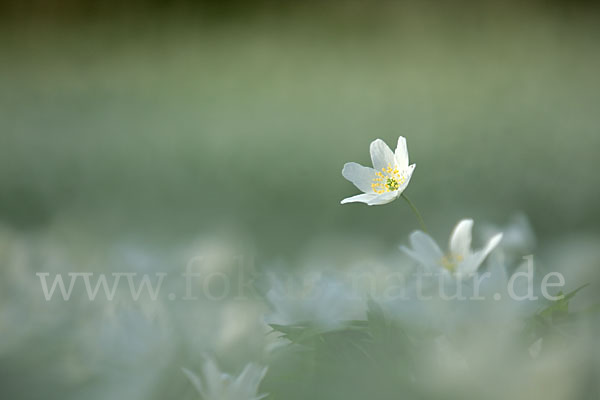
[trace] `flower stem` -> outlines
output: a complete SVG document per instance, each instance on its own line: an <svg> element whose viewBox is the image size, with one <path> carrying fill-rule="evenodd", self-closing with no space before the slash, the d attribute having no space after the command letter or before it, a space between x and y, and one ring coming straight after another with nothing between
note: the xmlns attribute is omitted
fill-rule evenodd
<svg viewBox="0 0 600 400"><path fill-rule="evenodd" d="M401 195L411 208L414 213L416 216L420 224L423 231L427 233L427 229L426 227L423 219L420 213L416 207L407 196L403 193Z"/></svg>

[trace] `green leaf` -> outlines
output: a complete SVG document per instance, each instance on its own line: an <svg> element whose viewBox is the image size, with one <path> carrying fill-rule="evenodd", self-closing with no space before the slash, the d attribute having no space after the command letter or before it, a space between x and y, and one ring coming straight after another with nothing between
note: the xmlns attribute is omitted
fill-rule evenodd
<svg viewBox="0 0 600 400"><path fill-rule="evenodd" d="M569 312L569 303L572 298L582 289L590 284L584 284L576 289L564 295L560 291L557 296L562 296L560 299L555 301L550 305L538 313L540 317L554 321L561 319L567 316Z"/></svg>
<svg viewBox="0 0 600 400"><path fill-rule="evenodd" d="M527 343L530 344L542 337L546 336L551 333L563 335L563 331L561 327L578 317L580 313L569 312L569 302L577 293L589 284L585 284L566 294L559 292L557 296L563 296L558 300L554 301L549 305L538 312L526 321L525 330L524 330L527 335Z"/></svg>
<svg viewBox="0 0 600 400"><path fill-rule="evenodd" d="M315 327L307 323L302 323L300 324L288 325L270 324L269 326L275 331L282 333L282 337L289 340L294 343L299 344L309 344L317 336L322 332Z"/></svg>

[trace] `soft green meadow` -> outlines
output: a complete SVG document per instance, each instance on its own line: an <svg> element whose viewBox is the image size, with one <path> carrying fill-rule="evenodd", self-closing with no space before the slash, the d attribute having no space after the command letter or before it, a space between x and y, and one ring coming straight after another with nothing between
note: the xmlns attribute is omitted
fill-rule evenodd
<svg viewBox="0 0 600 400"><path fill-rule="evenodd" d="M583 8L479 6L475 8L389 5L376 7L334 5L209 17L171 13L63 21L25 20L0 24L0 390L10 399L202 399L206 400L299 399L594 399L598 397L600 246L597 163L600 146L598 15ZM346 161L370 167L369 144L380 137L394 150L399 135L406 137L411 164L417 164L406 187L400 172L378 189L402 190L419 209L427 225L427 237L417 233L419 221L403 198L383 205L340 204L341 200L362 192L341 176ZM516 294L527 294L529 267L533 267L531 297L515 301L507 290L512 276ZM544 276L559 272L565 284L550 286L543 295ZM444 299L459 289L468 299ZM419 281L422 272L433 272L435 280Z"/></svg>

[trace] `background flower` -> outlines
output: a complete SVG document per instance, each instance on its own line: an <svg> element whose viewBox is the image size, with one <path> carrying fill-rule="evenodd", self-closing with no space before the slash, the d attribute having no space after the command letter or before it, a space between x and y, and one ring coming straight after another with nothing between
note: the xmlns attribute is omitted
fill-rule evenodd
<svg viewBox="0 0 600 400"><path fill-rule="evenodd" d="M259 400L267 396L267 394L257 394L259 386L267 371L267 367L262 367L251 363L246 365L242 371L238 376L234 376L221 372L214 361L211 359L207 359L204 364L202 369L202 373L200 377L184 367L183 372L201 395L203 400Z"/></svg>
<svg viewBox="0 0 600 400"><path fill-rule="evenodd" d="M493 236L482 249L474 252L471 248L472 232L473 220L465 219L459 222L454 229L450 237L449 246L449 250L445 255L435 241L428 235L421 231L415 231L410 236L411 249L405 246L400 247L402 251L421 264L429 269L446 271L459 276L465 276L476 272L490 252L496 248L502 238L502 234L500 233Z"/></svg>

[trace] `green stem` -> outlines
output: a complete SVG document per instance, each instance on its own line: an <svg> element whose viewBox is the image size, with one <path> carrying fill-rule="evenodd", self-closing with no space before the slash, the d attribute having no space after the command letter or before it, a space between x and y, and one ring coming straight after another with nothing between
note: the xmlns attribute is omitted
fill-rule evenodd
<svg viewBox="0 0 600 400"><path fill-rule="evenodd" d="M423 219L420 213L416 207L407 196L403 193L401 195L411 208L414 213L419 221L420 224L423 231L427 233L427 229L426 227Z"/></svg>

